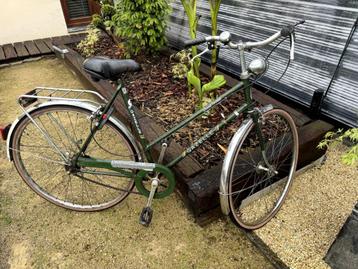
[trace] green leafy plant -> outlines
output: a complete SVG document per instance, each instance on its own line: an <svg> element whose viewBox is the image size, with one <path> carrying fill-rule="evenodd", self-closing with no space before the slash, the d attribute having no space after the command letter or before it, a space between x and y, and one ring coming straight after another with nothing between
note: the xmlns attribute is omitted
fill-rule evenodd
<svg viewBox="0 0 358 269"><path fill-rule="evenodd" d="M201 108L212 100L207 96L212 94L214 90L219 88L226 84L224 76L220 75L216 75L216 65L218 53L216 49L213 52L212 61L211 75L212 80L209 83L202 85L200 78L199 68L200 66L200 59L195 57L197 54L197 47L193 45L191 49L192 53L192 57L195 58L192 62L191 68L187 74L187 78L189 86L189 93L190 91L190 87L193 86L198 97L198 107ZM197 29L199 18L196 13L197 11L197 0L180 0L183 6L186 14L188 18L189 26L189 34L192 39L195 39L197 34ZM215 35L217 34L217 18L221 0L209 0L210 8L211 12L212 26L212 34Z"/></svg>
<svg viewBox="0 0 358 269"><path fill-rule="evenodd" d="M126 48L128 56L131 54L137 55L141 50L143 50L149 53L155 53L166 44L165 32L167 25L167 17L170 11L170 6L166 0L120 0L116 6L116 12L112 18L114 25L115 34L125 39Z"/></svg>
<svg viewBox="0 0 358 269"><path fill-rule="evenodd" d="M211 19L211 33L214 37L215 36L217 35L217 20L220 7L221 3L221 0L209 0L210 9ZM216 47L212 50L211 69L211 77L213 78L216 74L217 62L219 51Z"/></svg>
<svg viewBox="0 0 358 269"><path fill-rule="evenodd" d="M86 38L81 41L77 46L77 49L86 57L90 57L94 55L95 51L95 47L99 40L99 38L100 30L96 28L92 27L90 27L87 32L87 34Z"/></svg>
<svg viewBox="0 0 358 269"><path fill-rule="evenodd" d="M113 26L112 17L116 12L116 10L111 1L97 1L100 5L101 9L100 14L94 14L92 17L91 25L94 27L102 29L106 28L110 28Z"/></svg>
<svg viewBox="0 0 358 269"><path fill-rule="evenodd" d="M343 142L344 141L348 141L351 145L347 151L342 155L342 161L344 164L351 165L358 165L358 128L353 128L346 131L344 131L341 129L336 132L330 132L326 133L324 138L319 144L317 147L321 149L326 148L329 146L334 146Z"/></svg>
<svg viewBox="0 0 358 269"><path fill-rule="evenodd" d="M101 14L102 18L106 21L107 20L111 20L112 16L116 13L116 11L115 7L111 4L107 3L103 3L102 5L101 3Z"/></svg>
<svg viewBox="0 0 358 269"><path fill-rule="evenodd" d="M197 7L197 1L195 0L181 0L181 2L184 8L186 14L188 18L189 25L189 34L191 38L191 39L195 39L197 35L197 27L199 19L199 18L196 13ZM194 62L193 65L193 71L196 77L200 78L199 68L200 64L200 59L197 58ZM195 57L197 54L197 47L193 45L191 49L192 53L192 57Z"/></svg>
<svg viewBox="0 0 358 269"><path fill-rule="evenodd" d="M225 85L226 81L223 75L215 75L211 81L203 85L202 84L200 80L197 76L195 76L193 68L188 72L187 76L188 82L192 85L193 85L196 91L199 100L198 104L199 108L203 107L211 101L211 98L207 97L206 95L219 88Z"/></svg>
<svg viewBox="0 0 358 269"><path fill-rule="evenodd" d="M104 23L104 22L101 16L97 14L93 14L95 15L92 15L92 19L91 24L92 25L94 26L92 27L99 28L103 27Z"/></svg>
<svg viewBox="0 0 358 269"><path fill-rule="evenodd" d="M172 70L173 78L177 79L181 79L185 78L189 70L188 68L190 61L190 52L186 50L182 50L170 56L170 62L172 62Z"/></svg>

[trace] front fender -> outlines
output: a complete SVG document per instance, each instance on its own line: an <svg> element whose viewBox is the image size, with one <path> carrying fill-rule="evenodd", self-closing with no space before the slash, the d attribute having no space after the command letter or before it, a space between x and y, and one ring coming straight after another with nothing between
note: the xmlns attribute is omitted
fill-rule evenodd
<svg viewBox="0 0 358 269"><path fill-rule="evenodd" d="M247 132L249 131L252 124L253 124L253 119L249 118L244 120L230 142L228 149L223 162L220 180L220 192L219 190L220 198L220 202L222 213L226 215L230 214L229 197L229 175L230 171L229 170L234 160L234 154L236 153L236 149L241 146L245 137ZM260 109L261 113L264 113L274 108L271 104L266 106Z"/></svg>
<svg viewBox="0 0 358 269"><path fill-rule="evenodd" d="M19 123L26 117L27 117L26 113L30 113L34 111L43 107L47 107L51 106L60 105L72 106L81 108L86 109L94 113L97 109L96 106L90 103L82 102L70 101L62 100L60 101L56 101L46 102L39 105L31 108L27 110L15 120L12 124L8 134L7 145L7 156L10 161L14 160L13 159L11 147L13 138L14 131L15 131ZM134 147L134 151L135 150L138 157L138 161L142 161L142 155L135 138L124 124L115 117L111 116L108 120L112 123L122 131L128 138Z"/></svg>

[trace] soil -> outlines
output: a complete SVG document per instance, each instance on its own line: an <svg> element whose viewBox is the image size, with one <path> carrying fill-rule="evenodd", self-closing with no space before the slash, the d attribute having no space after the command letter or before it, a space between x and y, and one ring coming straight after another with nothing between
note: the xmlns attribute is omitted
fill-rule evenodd
<svg viewBox="0 0 358 269"><path fill-rule="evenodd" d="M141 54L133 58L141 64L143 70L137 73L126 75L125 79L126 85L134 104L143 112L151 117L168 130L193 113L197 108L197 100L195 95L188 91L188 87L186 79L175 79L172 72L172 66L176 63L171 61L168 53L163 53L158 55L149 55ZM209 114L197 119L173 135L174 140L186 148L207 132L228 115L243 102L243 96L241 92L236 94L211 110ZM208 168L218 164L225 156L225 151L232 136L236 131L241 122L240 118L216 134L192 153L197 160L205 167ZM115 45L111 38L105 34L101 36L95 50L97 56L106 56L112 58L124 58L122 45ZM201 78L204 84L210 80L202 74ZM217 91L217 95L222 94L226 89L225 87ZM72 48L81 53L74 44Z"/></svg>
<svg viewBox="0 0 358 269"><path fill-rule="evenodd" d="M198 226L180 199L174 194L165 199L154 201L154 216L150 227L146 228L138 224L139 214L146 201L144 197L132 194L120 204L107 210L94 213L81 213L60 208L44 200L31 191L21 179L11 162L6 159L6 143L0 140L0 268L133 268L137 269L148 268L272 268L271 264L265 259L245 236L230 220L222 219L203 228ZM78 78L58 59L48 59L0 69L0 126L13 121L21 112L16 102L16 97L40 85L43 86L83 88Z"/></svg>

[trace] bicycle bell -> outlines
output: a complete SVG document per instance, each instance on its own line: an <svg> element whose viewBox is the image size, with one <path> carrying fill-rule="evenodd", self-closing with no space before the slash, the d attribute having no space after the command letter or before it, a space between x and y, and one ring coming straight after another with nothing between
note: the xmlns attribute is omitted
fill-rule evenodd
<svg viewBox="0 0 358 269"><path fill-rule="evenodd" d="M267 68L267 65L264 59L260 58L255 58L257 59L252 60L249 65L248 68L251 72L257 75L259 75L265 72Z"/></svg>
<svg viewBox="0 0 358 269"><path fill-rule="evenodd" d="M227 31L225 31L221 33L219 37L220 42L223 42L221 43L226 44L230 42L231 38L231 33Z"/></svg>

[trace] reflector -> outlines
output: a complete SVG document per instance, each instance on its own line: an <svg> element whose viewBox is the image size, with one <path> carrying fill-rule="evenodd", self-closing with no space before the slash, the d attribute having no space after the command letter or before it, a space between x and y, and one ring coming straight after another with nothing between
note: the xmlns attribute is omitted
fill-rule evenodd
<svg viewBox="0 0 358 269"><path fill-rule="evenodd" d="M11 126L11 124L10 124L5 127L0 127L0 134L2 139L6 141L7 139L8 133Z"/></svg>

